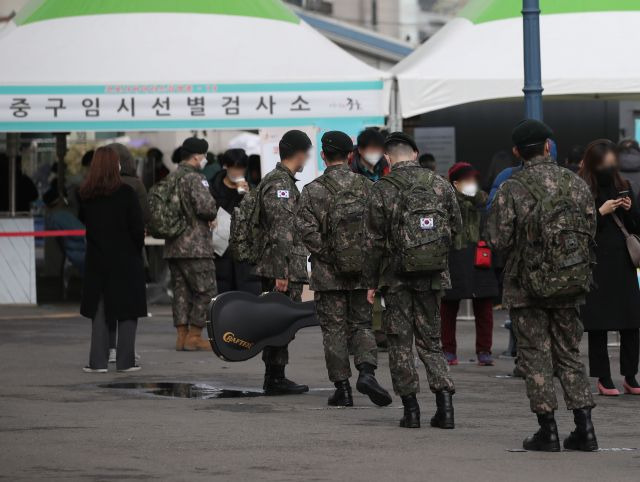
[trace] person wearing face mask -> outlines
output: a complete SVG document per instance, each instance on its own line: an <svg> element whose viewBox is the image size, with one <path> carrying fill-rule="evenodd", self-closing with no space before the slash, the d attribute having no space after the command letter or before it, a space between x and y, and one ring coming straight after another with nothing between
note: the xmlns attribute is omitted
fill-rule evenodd
<svg viewBox="0 0 640 482"><path fill-rule="evenodd" d="M442 343L445 356L449 365L457 365L456 322L460 301L466 299L472 299L476 328L476 345L477 363L481 366L492 366L494 362L491 354L493 327L493 298L498 295L498 285L495 273L490 265L479 267L476 254L482 249L481 226L488 196L486 192L479 190L478 183L479 173L470 163L458 162L451 167L448 172L449 180L455 189L457 201L461 211L463 227L462 231L456 234L449 256L449 267L451 278L451 289L446 290L440 306Z"/></svg>
<svg viewBox="0 0 640 482"><path fill-rule="evenodd" d="M640 234L640 214L635 201L635 195L628 180L621 178L616 147L610 140L603 139L592 142L587 148L579 174L590 187L598 209L597 229L595 239L596 264L593 271L595 288L586 296L586 302L581 311L584 327L588 334L590 377L598 377L597 386L598 392L605 396L616 396L620 394L612 379L607 347L608 331L620 331L620 373L624 377L623 386L625 393L640 395L640 386L637 380L640 346L640 291L638 287L636 268L633 264L626 248L625 238L614 217L623 223L629 233Z"/></svg>
<svg viewBox="0 0 640 482"><path fill-rule="evenodd" d="M211 179L210 191L215 200L217 207L225 210L230 214L234 214L234 209L238 207L244 196L250 189L249 185L245 178L248 164L248 157L243 149L228 149L220 158L223 168ZM259 295L261 289L259 279L253 274L249 264L235 261L231 253L231 249L229 247L222 256L216 256L215 260L218 292L222 293L228 291L244 291Z"/></svg>
<svg viewBox="0 0 640 482"><path fill-rule="evenodd" d="M217 215L216 203L209 190L209 184L201 171L207 163L208 144L205 140L192 137L185 140L180 149L181 161L177 169L170 175L177 178L177 190L182 207L182 212L186 219L186 228L175 238L166 239L164 250L164 257L168 262L171 274L173 295L173 320L177 330L176 351L212 350L209 342L200 336L206 322L206 310L211 299L217 295L214 253L210 229Z"/></svg>
<svg viewBox="0 0 640 482"><path fill-rule="evenodd" d="M368 128L359 133L357 140L357 147L354 151L350 163L351 170L356 173L363 175L372 181L376 181L390 172L390 167L383 155L384 141L384 137L379 130L372 128Z"/></svg>

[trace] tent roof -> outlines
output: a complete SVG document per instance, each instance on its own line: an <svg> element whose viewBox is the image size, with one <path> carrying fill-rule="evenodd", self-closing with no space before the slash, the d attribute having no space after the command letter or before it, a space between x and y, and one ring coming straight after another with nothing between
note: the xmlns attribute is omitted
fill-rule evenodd
<svg viewBox="0 0 640 482"><path fill-rule="evenodd" d="M298 23L297 17L285 6L281 3L270 0L219 0L213 1L201 0L100 0L31 0L17 16L16 23L23 24L59 18L94 15L125 13L189 13L237 15L286 21Z"/></svg>
<svg viewBox="0 0 640 482"><path fill-rule="evenodd" d="M105 83L238 82L242 83L338 81L383 79L384 74L353 57L301 21L278 0L129 0L37 0L29 3L0 34L0 65L12 67L0 69L0 85L101 84Z"/></svg>
<svg viewBox="0 0 640 482"><path fill-rule="evenodd" d="M498 0L474 0L461 12L461 16L453 20L411 55L394 67L393 72L398 76L401 111L404 118L452 106L478 101L521 97L524 80L521 2ZM628 47L640 43L640 3L635 0L562 0L541 0L541 43L544 96L592 95L627 96L640 93L640 64L629 61Z"/></svg>

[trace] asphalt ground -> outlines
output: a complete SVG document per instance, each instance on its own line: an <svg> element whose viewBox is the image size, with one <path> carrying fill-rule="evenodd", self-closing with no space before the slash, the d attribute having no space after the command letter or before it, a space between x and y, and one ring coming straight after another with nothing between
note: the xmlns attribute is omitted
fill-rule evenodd
<svg viewBox="0 0 640 482"><path fill-rule="evenodd" d="M367 398L357 393L353 409L328 408L326 402L332 386L327 380L319 328L302 329L290 346L291 360L287 376L312 387L307 395L268 398L260 394L264 366L258 357L243 363L226 363L209 353L174 352L174 331L167 306L152 307L153 317L140 321L137 346L143 370L132 374L85 374L81 370L88 358L90 323L77 314L78 306L0 307L0 478L13 481L48 479L52 480L127 481L131 480L314 481L481 481L619 481L640 480L640 450L605 450L598 453L541 453L509 451L520 448L522 439L537 429L535 416L529 412L523 380L505 377L513 368L513 359L498 359L494 367L478 367L474 362L474 328L472 322L458 322L459 366L451 368L458 389L454 398L457 428L449 431L428 428L428 420L434 410L434 397L428 390L422 366L423 391L419 394L424 428L412 430L397 427L402 410L398 396L388 408L374 407ZM593 419L602 449L640 448L640 398L627 395L613 399L598 397ZM197 383L220 389L253 391L256 397L195 399L156 395L147 391L100 387L110 383L172 383ZM507 347L507 332L501 326L505 313L496 312L494 354L499 354ZM573 426L571 413L563 409L556 413L561 434L566 436ZM385 387L391 386L386 353L380 353L378 375ZM612 369L618 371L618 348L611 348Z"/></svg>

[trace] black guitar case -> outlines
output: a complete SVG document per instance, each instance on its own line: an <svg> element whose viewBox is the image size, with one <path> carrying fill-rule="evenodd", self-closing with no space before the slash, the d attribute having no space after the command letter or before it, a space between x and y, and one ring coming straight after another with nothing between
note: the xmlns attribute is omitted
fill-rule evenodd
<svg viewBox="0 0 640 482"><path fill-rule="evenodd" d="M299 303L280 293L272 292L257 296L246 292L234 291L220 294L210 302L208 313L208 318L206 323L209 340L216 355L222 359L233 362L244 361L256 356L267 346L284 346L292 340L299 329L318 325L313 301Z"/></svg>

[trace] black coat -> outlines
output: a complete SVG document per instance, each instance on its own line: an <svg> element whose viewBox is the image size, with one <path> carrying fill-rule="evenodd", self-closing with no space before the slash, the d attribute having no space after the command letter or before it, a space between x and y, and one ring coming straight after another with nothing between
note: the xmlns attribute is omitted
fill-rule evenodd
<svg viewBox="0 0 640 482"><path fill-rule="evenodd" d="M476 268L474 265L476 244L469 243L461 249L450 251L449 258L449 267L451 278L452 289L445 291L444 300L456 300L478 298L492 298L498 296L498 284L494 269L490 268Z"/></svg>
<svg viewBox="0 0 640 482"><path fill-rule="evenodd" d="M585 330L589 331L604 330L609 331L640 328L640 291L638 286L637 273L627 252L624 236L610 215L602 216L598 214L595 252L597 264L594 269L594 280L596 287L586 296L586 303L582 308L581 312ZM622 219L628 232L640 234L640 213L635 203L635 196L631 196L635 205L628 213L621 208L616 210L616 214ZM597 196L596 203L597 209L608 199L615 197L616 193L612 191Z"/></svg>
<svg viewBox="0 0 640 482"><path fill-rule="evenodd" d="M485 206L487 201L487 194L481 191L473 198L465 196L458 192L456 194L461 213L463 228L461 232L456 234L453 248L449 254L449 269L451 277L452 289L445 291L444 300L456 300L478 298L492 298L497 297L499 293L497 279L493 268L475 268L475 253L477 244L481 237Z"/></svg>
<svg viewBox="0 0 640 482"><path fill-rule="evenodd" d="M230 248L221 257L216 255L215 262L218 293L222 293L228 291L244 291L256 294L260 294L261 288L260 280L255 273L255 269L247 263L239 263L233 259ZM224 179L227 174L227 170L222 170L214 175L210 184L210 191L215 200L217 206L222 208L226 211L233 215L235 207L239 205L244 195L238 193L237 189L230 188L224 184Z"/></svg>
<svg viewBox="0 0 640 482"><path fill-rule="evenodd" d="M86 227L87 249L86 253L84 282L81 306L81 315L94 319L100 297L104 298L105 313L108 319L126 320L147 316L145 280L142 253L144 245L144 225L142 219L142 212L136 193L130 186L123 184L111 195L81 201L80 216Z"/></svg>

